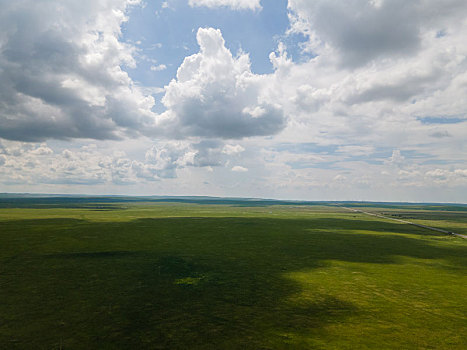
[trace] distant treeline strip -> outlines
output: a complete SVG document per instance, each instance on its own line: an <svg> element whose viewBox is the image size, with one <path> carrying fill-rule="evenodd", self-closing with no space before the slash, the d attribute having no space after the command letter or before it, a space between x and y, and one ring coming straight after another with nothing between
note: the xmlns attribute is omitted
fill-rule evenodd
<svg viewBox="0 0 467 350"><path fill-rule="evenodd" d="M436 210L449 211L467 211L467 204L412 203L379 202L331 201L305 201L247 198L216 197L200 196L91 196L69 195L50 195L18 194L0 193L0 208L74 208L104 210L124 209L118 204L127 203L180 203L210 205L223 205L251 207L256 206L261 207L274 205L293 206L332 206L344 204L348 207L369 207L376 206L386 208L403 208Z"/></svg>

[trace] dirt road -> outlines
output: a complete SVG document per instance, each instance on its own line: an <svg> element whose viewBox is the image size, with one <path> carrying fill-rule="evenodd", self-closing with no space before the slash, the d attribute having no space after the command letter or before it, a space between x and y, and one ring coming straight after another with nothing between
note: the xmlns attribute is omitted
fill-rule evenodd
<svg viewBox="0 0 467 350"><path fill-rule="evenodd" d="M441 229L424 225L415 223L405 220L393 218L385 216L378 214L367 212L361 210L340 206L340 207L354 212L361 213L381 218L395 221L427 229L435 231L460 237L466 239L467 239L467 235L464 235Z"/></svg>

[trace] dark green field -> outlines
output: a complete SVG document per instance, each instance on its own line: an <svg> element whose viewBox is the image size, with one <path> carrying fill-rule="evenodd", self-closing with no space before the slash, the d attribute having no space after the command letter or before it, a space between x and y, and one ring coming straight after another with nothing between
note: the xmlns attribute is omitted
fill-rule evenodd
<svg viewBox="0 0 467 350"><path fill-rule="evenodd" d="M467 349L467 240L408 225L345 210L334 205L267 205L270 203L208 205L183 203L93 202L60 206L60 200L55 204L5 205L0 210L0 349ZM467 207L419 206L373 206L365 209L467 234Z"/></svg>

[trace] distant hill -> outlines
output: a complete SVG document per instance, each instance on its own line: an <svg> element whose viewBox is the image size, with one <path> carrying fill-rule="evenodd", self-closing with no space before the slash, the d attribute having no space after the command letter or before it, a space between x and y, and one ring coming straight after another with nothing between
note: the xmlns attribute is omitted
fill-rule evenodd
<svg viewBox="0 0 467 350"><path fill-rule="evenodd" d="M254 198L228 197L194 196L133 196L111 195L81 195L59 194L41 194L19 193L0 193L0 208L49 208L53 207L82 208L91 205L94 207L98 204L134 203L138 202L153 203L183 203L213 205L254 206L283 205L305 206L328 205L344 205L350 207L364 207L375 206L387 208L404 208L421 209L425 208L443 210L467 211L467 204L445 203L420 203L386 202L346 201L309 201L287 200Z"/></svg>

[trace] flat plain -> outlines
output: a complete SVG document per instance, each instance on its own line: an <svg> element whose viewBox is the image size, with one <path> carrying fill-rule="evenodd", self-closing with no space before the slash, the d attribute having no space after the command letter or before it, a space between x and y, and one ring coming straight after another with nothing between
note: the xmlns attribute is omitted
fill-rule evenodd
<svg viewBox="0 0 467 350"><path fill-rule="evenodd" d="M82 201L77 204L57 201L52 204L3 205L0 211L0 349L401 349L467 349L467 240L413 226L346 210L334 204L307 205L229 204L126 202L99 203ZM371 205L367 203L354 205L360 209L467 234L467 206L419 205Z"/></svg>

